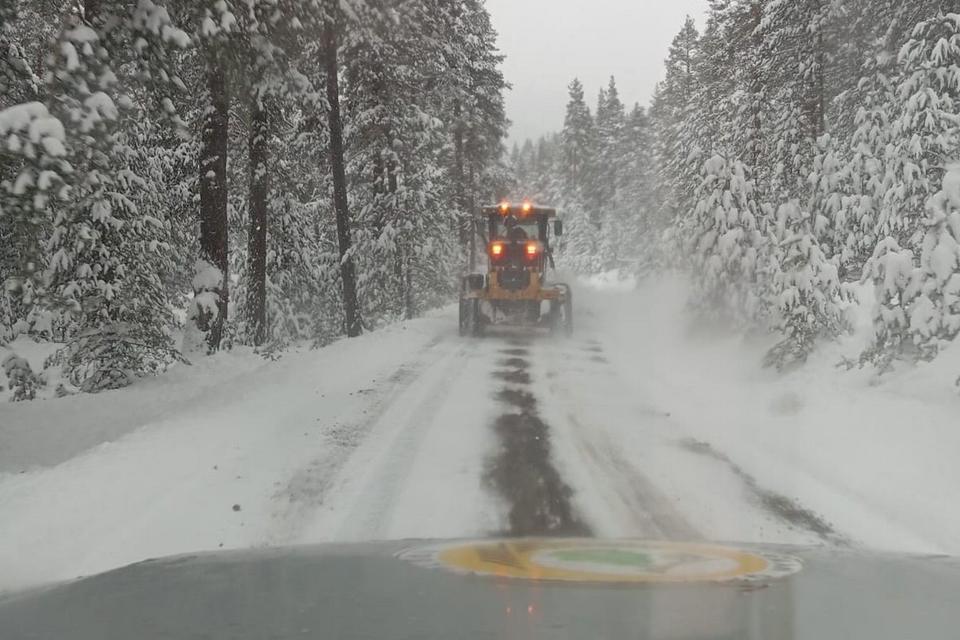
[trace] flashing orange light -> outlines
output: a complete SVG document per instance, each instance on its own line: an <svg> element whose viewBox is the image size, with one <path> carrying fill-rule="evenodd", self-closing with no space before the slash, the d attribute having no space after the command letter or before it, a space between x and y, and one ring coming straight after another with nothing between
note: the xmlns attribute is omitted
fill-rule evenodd
<svg viewBox="0 0 960 640"><path fill-rule="evenodd" d="M539 251L539 247L537 243L531 242L526 245L526 253L528 257L533 257L537 255Z"/></svg>
<svg viewBox="0 0 960 640"><path fill-rule="evenodd" d="M503 201L499 206L501 213L505 215L509 212L511 206L509 202Z"/></svg>
<svg viewBox="0 0 960 640"><path fill-rule="evenodd" d="M504 249L504 245L501 243L493 243L490 248L490 250L492 257L497 258L503 255Z"/></svg>
<svg viewBox="0 0 960 640"><path fill-rule="evenodd" d="M530 213L532 209L532 205L529 201L525 201L522 206L522 210L524 214L526 214Z"/></svg>

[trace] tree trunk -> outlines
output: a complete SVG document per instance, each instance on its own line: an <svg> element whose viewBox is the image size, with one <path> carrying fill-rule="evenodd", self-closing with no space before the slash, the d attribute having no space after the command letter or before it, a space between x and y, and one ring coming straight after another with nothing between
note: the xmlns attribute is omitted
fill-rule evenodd
<svg viewBox="0 0 960 640"><path fill-rule="evenodd" d="M227 193L226 176L229 106L224 66L218 51L208 51L206 77L209 103L204 117L200 163L200 246L202 259L221 271L219 287L204 290L216 292L218 313L214 316L208 313L200 313L197 318L198 328L206 333L210 352L219 350L228 309L228 278Z"/></svg>
<svg viewBox="0 0 960 640"><path fill-rule="evenodd" d="M465 246L469 240L469 233L471 228L470 219L472 213L466 210L465 199L465 185L463 128L461 103L457 100L454 105L454 124L453 131L454 153L454 165L455 199L458 210L458 222L461 246Z"/></svg>
<svg viewBox="0 0 960 640"><path fill-rule="evenodd" d="M406 282L404 270L406 249L405 248L405 234L400 234L393 258L393 274L396 287L396 293L395 306L391 300L391 307L395 307L398 314L406 317L406 305L407 295Z"/></svg>
<svg viewBox="0 0 960 640"><path fill-rule="evenodd" d="M763 8L760 0L754 0L751 9L751 20L753 49L751 57L751 106L751 129L748 150L752 169L755 177L759 171L761 147L762 105L761 97L764 85L762 58L763 54L763 34L761 30L763 14Z"/></svg>
<svg viewBox="0 0 960 640"><path fill-rule="evenodd" d="M330 157L334 191L333 198L339 247L342 290L347 335L352 338L362 334L362 328L357 295L356 272L351 250L352 245L346 183L339 96L339 87L337 49L337 34L332 20L328 20L324 28L325 69L326 73L326 93L329 106L328 119Z"/></svg>
<svg viewBox="0 0 960 640"><path fill-rule="evenodd" d="M480 223L476 214L477 208L477 203L475 199L476 189L474 172L472 162L469 166L469 176L468 195L467 205L470 216L468 221L469 229L469 269L470 273L475 273L477 268L477 245L478 225Z"/></svg>
<svg viewBox="0 0 960 640"><path fill-rule="evenodd" d="M404 251L405 290L404 295L404 314L406 319L412 319L416 317L417 313L413 289L413 275L412 258L409 251Z"/></svg>
<svg viewBox="0 0 960 640"><path fill-rule="evenodd" d="M821 21L816 40L816 57L817 63L815 84L814 117L813 125L814 127L813 136L815 140L820 138L826 131L826 89L825 85L826 63L825 41L823 33L823 21Z"/></svg>
<svg viewBox="0 0 960 640"><path fill-rule="evenodd" d="M87 24L92 25L95 21L99 21L101 2L100 0L84 0L83 5L83 9L84 19Z"/></svg>
<svg viewBox="0 0 960 640"><path fill-rule="evenodd" d="M249 199L248 255L249 265L248 314L254 345L261 346L266 341L266 263L267 241L267 211L268 181L267 170L268 150L267 146L268 126L268 116L260 97L255 91L251 100L251 125L248 146L250 174Z"/></svg>

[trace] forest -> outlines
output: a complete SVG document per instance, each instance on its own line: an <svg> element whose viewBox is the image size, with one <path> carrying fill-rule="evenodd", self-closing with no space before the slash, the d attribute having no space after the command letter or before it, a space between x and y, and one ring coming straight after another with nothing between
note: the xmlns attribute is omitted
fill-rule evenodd
<svg viewBox="0 0 960 640"><path fill-rule="evenodd" d="M747 334L772 331L779 338L764 363L782 370L800 366L819 343L837 338L850 328L846 311L872 289L874 336L870 347L844 365L874 367L882 374L898 364L932 360L956 338L960 327L960 129L960 3L954 0L713 0L702 34L691 18L675 36L652 105L627 107L621 102L614 77L601 91L592 113L579 80L571 81L563 131L513 147L509 160L521 192L561 205L571 226L564 258L568 268L584 273L617 268L652 277L666 269L688 272L693 285L689 308L701 320L728 325Z"/></svg>
<svg viewBox="0 0 960 640"><path fill-rule="evenodd" d="M960 333L960 172L950 172L960 153L960 0L713 0L702 30L689 18L674 39L651 105L624 105L612 76L591 108L581 81L571 81L562 131L506 149L505 82L495 30L482 0L0 0L0 282L0 346L22 337L58 345L45 366L62 369L57 394L117 388L176 363L244 344L271 358L292 344L324 345L454 301L474 238L472 211L503 197L528 198L559 207L568 226L557 259L565 271L586 274L614 271L644 278L679 269L693 282L689 311L705 321L778 337L764 364L783 370L801 365L815 348L850 329L846 312L869 287L874 291L874 341L846 366L878 369L933 359ZM31 399L45 380L13 353L2 364L15 399Z"/></svg>
<svg viewBox="0 0 960 640"><path fill-rule="evenodd" d="M1 0L0 33L0 280L6 284L0 303L0 345L22 335L63 345L47 365L63 367L62 392L114 389L178 361L238 345L252 345L269 355L296 341L319 344L417 314L454 297L472 207L502 191L507 178L502 160L507 123L503 102L504 82L489 16L481 0L330 1L326 0L81 0ZM8 377L28 398L41 381L24 360L10 355L3 364Z"/></svg>

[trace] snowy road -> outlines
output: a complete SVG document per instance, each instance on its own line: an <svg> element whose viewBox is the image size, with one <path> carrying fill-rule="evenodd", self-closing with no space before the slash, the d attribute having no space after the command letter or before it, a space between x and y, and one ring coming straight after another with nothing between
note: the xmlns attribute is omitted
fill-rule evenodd
<svg viewBox="0 0 960 640"><path fill-rule="evenodd" d="M584 535L876 546L911 550L959 552L960 521L936 509L960 483L952 461L959 448L956 433L937 433L925 450L915 434L948 422L955 405L898 398L876 407L861 395L875 392L860 378L843 379L859 393L851 406L839 407L837 383L815 372L774 380L755 366L762 346L689 333L678 320L683 300L663 297L677 286L651 284L639 292L578 291L577 335L569 340L510 330L478 340L457 337L454 310L273 362L227 356L130 389L101 395L95 407L86 396L0 409L4 453L0 474L0 590L88 574L156 556L209 549L357 540L515 535ZM55 428L110 434L111 441L89 446L83 438L64 438L70 445L51 454L36 443L57 441ZM909 416L919 425L907 430L887 426L884 440L863 438L864 429L876 429L881 415L889 426ZM908 462L892 468L880 459L895 447L919 450ZM851 441L862 458L852 468L836 461L850 460ZM907 485L938 487L921 498Z"/></svg>

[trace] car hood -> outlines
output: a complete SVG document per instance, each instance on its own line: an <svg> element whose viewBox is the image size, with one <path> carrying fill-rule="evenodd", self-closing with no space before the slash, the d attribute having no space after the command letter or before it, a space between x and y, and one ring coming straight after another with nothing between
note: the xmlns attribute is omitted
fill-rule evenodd
<svg viewBox="0 0 960 640"><path fill-rule="evenodd" d="M822 639L827 638L955 638L960 617L955 598L960 591L960 562L953 558L904 556L837 549L550 539L546 540L414 541L204 553L149 561L90 577L0 599L0 638L79 640L202 638L437 638L653 638L657 639L768 638Z"/></svg>

